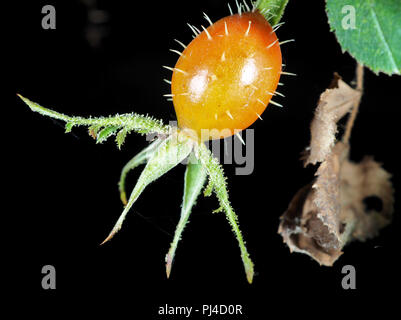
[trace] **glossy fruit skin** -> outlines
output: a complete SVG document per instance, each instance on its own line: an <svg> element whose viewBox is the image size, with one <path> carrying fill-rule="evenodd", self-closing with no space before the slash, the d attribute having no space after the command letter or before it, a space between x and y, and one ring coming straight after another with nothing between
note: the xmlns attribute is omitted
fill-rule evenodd
<svg viewBox="0 0 401 320"><path fill-rule="evenodd" d="M250 126L264 111L276 89L280 77L282 64L281 51L276 35L269 23L258 11L229 16L219 20L211 26L207 28L208 34L204 31L197 36L186 48L177 62L173 72L172 81L172 89L173 101L180 129L193 129L200 140L217 139L229 136ZM209 129L209 134L205 135L203 129Z"/></svg>

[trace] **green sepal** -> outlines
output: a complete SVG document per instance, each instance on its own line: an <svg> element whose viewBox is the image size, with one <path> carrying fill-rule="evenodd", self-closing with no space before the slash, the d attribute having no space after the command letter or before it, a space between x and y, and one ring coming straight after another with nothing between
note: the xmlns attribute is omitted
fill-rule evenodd
<svg viewBox="0 0 401 320"><path fill-rule="evenodd" d="M288 2L288 0L258 0L255 5L256 8L262 13L272 26L273 26L280 22L286 6Z"/></svg>
<svg viewBox="0 0 401 320"><path fill-rule="evenodd" d="M153 154L162 141L161 139L157 139L131 159L123 168L121 174L119 182L119 188L121 200L125 206L127 202L125 187L125 182L127 174L132 170L138 166L147 162L149 158L153 157Z"/></svg>
<svg viewBox="0 0 401 320"><path fill-rule="evenodd" d="M95 130L98 135L97 131L103 128L104 132L101 134L100 141L104 141L104 138L109 136L115 133L117 129L125 129L128 131L134 131L141 134L145 134L156 133L165 135L170 133L172 129L169 125L165 125L159 120L153 119L152 117L141 115L134 113L118 115L106 117L93 117L85 118L77 116L69 116L44 107L18 94L18 95L29 107L33 111L52 118L64 121L67 123L65 131L70 132L73 126L87 126L91 129ZM97 135L97 142L99 138Z"/></svg>
<svg viewBox="0 0 401 320"><path fill-rule="evenodd" d="M177 225L173 240L170 249L167 254L165 259L166 263L166 269L167 277L171 276L170 275L171 269L178 243L181 239L182 233L188 221L192 208L195 204L198 197L203 187L206 180L207 175L206 171L201 164L197 163L193 154L191 154L190 159L187 165L184 181L184 192L182 205L180 219Z"/></svg>
<svg viewBox="0 0 401 320"><path fill-rule="evenodd" d="M238 219L229 201L226 180L223 169L217 160L206 146L205 144L201 143L195 149L197 157L205 168L209 177L213 184L213 189L219 201L220 207L224 210L226 217L229 222L236 237L239 245L244 266L248 282L252 283L254 272L254 267L249 255L238 224Z"/></svg>
<svg viewBox="0 0 401 320"><path fill-rule="evenodd" d="M112 238L121 228L123 222L128 212L134 203L147 186L152 182L156 180L185 159L190 153L193 147L193 140L185 135L181 135L174 133L162 142L153 153L151 158L149 159L136 184L132 192L125 208L114 227L106 239L101 243L103 244Z"/></svg>
<svg viewBox="0 0 401 320"><path fill-rule="evenodd" d="M207 197L211 196L211 195L213 191L213 183L211 179L210 180L209 178L208 183L203 192L204 196Z"/></svg>

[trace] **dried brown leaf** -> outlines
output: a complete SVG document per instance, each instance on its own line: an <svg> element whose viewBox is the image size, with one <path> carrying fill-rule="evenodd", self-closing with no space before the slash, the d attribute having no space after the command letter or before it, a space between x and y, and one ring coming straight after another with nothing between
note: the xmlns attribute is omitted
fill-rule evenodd
<svg viewBox="0 0 401 320"><path fill-rule="evenodd" d="M361 97L361 92L352 88L347 84L335 73L335 77L329 89L327 89L321 94L318 105L315 112L314 118L311 124L311 140L309 150L310 154L306 160L305 165L310 164L315 164L324 161L334 145L336 140L337 126L337 122L345 115L349 112L354 104L358 103Z"/></svg>
<svg viewBox="0 0 401 320"><path fill-rule="evenodd" d="M374 161L372 157L365 156L365 158L358 164L346 160L343 164L341 172L341 195L343 216L349 217L353 216L357 223L352 233L352 237L362 241L377 235L379 230L390 223L392 218L394 203L394 191L390 180L391 176L388 172L383 169L380 164ZM365 205L364 200L370 197L376 197L380 200L382 205L380 211L372 210L368 210Z"/></svg>
<svg viewBox="0 0 401 320"><path fill-rule="evenodd" d="M317 179L306 187L302 188L300 192L294 197L287 211L283 214L279 229L279 233L283 236L284 240L289 246L292 251L305 253L309 255L321 264L329 266L342 254L343 243L340 235L343 230L340 219L341 211L340 188L341 179L340 178L341 165L348 152L348 147L341 143L338 143L324 162L319 167L316 173Z"/></svg>
<svg viewBox="0 0 401 320"><path fill-rule="evenodd" d="M312 183L304 187L295 195L286 212L282 215L279 231L290 250L307 254L322 265L331 266L339 257L345 244L355 239L362 241L377 234L379 230L390 223L393 210L393 188L390 181L391 175L370 157L365 157L359 164L351 162L348 158L349 152L349 143L336 142L337 122L355 105L359 103L361 96L361 90L352 89L336 75L331 87L322 94L311 125L311 137L310 152L305 164L321 162L315 174L316 178ZM367 210L364 202L367 197L376 197L382 204L381 211Z"/></svg>
<svg viewBox="0 0 401 320"><path fill-rule="evenodd" d="M349 149L345 144L338 142L327 158L319 167L316 174L317 178L315 182L303 188L295 195L288 208L281 218L279 232L292 251L300 252L308 254L322 265L331 266L339 257L345 244L354 239L363 240L375 236L380 229L390 223L393 210L393 189L390 181L391 175L370 157L365 157L361 163L357 164L349 161L347 157ZM381 212L367 211L363 199L373 196L379 198L383 203Z"/></svg>

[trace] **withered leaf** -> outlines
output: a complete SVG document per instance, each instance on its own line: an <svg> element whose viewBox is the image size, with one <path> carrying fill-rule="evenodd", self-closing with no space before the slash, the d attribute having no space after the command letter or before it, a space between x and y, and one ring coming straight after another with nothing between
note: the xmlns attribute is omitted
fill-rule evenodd
<svg viewBox="0 0 401 320"><path fill-rule="evenodd" d="M379 230L391 222L394 205L394 192L391 180L391 175L382 168L380 164L374 161L372 157L365 156L363 160L358 164L348 161L344 161L341 171L341 185L342 213L343 217L354 217L356 223L352 233L352 238L363 241L377 235ZM364 200L370 197L377 197L382 203L381 210L370 210L365 206Z"/></svg>
<svg viewBox="0 0 401 320"><path fill-rule="evenodd" d="M349 161L349 145L341 142L336 142L337 121L347 113L354 104L359 102L360 92L350 87L337 77L334 82L336 88L326 90L321 96L311 127L311 137L310 154L305 164L321 162L315 174L316 178L313 182L299 190L291 202L287 210L281 217L279 232L289 247L291 251L304 253L310 256L322 265L331 266L342 253L343 246L354 239L362 241L376 235L380 229L390 223L393 211L393 188L390 180L391 175L370 157L365 157L359 164ZM375 196L382 204L381 209L376 211L365 208L364 199Z"/></svg>
<svg viewBox="0 0 401 320"><path fill-rule="evenodd" d="M321 94L318 105L315 112L314 118L311 124L311 133L310 152L309 156L306 160L305 165L324 161L331 149L334 145L336 140L337 126L337 122L345 115L349 112L354 104L359 102L361 96L361 92L352 88L347 84L336 74L334 79L329 89L327 89Z"/></svg>
<svg viewBox="0 0 401 320"><path fill-rule="evenodd" d="M304 187L295 195L288 208L281 218L279 232L292 251L300 252L308 254L322 265L331 266L342 253L342 249L346 243L354 239L363 240L375 236L380 229L390 223L393 210L393 189L390 181L391 175L370 157L366 157L358 164L349 161L347 157L349 151L347 146L339 141L327 158L320 166L317 171L317 178L315 182ZM382 208L381 212L373 211L367 211L363 199L374 196L382 201Z"/></svg>
<svg viewBox="0 0 401 320"><path fill-rule="evenodd" d="M340 187L341 180L340 176L341 164L348 152L348 147L339 142L333 149L333 151L321 165L316 172L317 178L314 182L305 187L295 196L287 210L281 218L281 222L279 228L279 232L292 251L305 253L309 255L321 264L330 266L342 253L343 242L340 235L343 231L342 222L340 218L341 212Z"/></svg>

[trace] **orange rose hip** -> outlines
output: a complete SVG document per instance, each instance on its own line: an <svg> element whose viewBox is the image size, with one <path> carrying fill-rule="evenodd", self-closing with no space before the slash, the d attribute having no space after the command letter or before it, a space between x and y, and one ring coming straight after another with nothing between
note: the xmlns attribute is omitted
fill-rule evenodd
<svg viewBox="0 0 401 320"><path fill-rule="evenodd" d="M258 119L270 101L277 87L281 73L282 62L280 46L276 35L269 22L257 11L228 16L218 21L203 31L185 48L175 66L171 83L173 101L180 129L191 129L195 131L199 139L216 139L233 135L236 131L245 129ZM202 129L207 130L209 134L202 134Z"/></svg>

